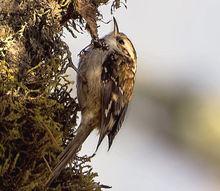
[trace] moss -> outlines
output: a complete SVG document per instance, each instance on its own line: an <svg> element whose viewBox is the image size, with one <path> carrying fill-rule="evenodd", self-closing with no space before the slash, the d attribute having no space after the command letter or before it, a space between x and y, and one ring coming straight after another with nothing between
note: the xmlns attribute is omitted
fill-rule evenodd
<svg viewBox="0 0 220 191"><path fill-rule="evenodd" d="M66 44L61 37L65 28L70 31L74 37L78 30L77 26L88 29L93 37L97 36L97 28L96 21L101 18L98 10L98 6L106 4L108 0L87 1L71 0L0 0L0 190L17 190L21 191L38 190L47 190L44 185L51 172L50 169L56 164L58 155L61 151L74 136L77 116L79 110L76 98L71 97L71 90L68 88L71 83L65 73L68 67L72 66L71 54ZM88 191L101 190L102 186L93 179L98 175L92 171L92 167L89 164L91 158L86 156L82 157L76 156L71 166L63 170L59 177L55 180L48 190L84 190ZM116 1L112 4L118 6L119 1ZM85 13L83 7L88 5Z"/></svg>

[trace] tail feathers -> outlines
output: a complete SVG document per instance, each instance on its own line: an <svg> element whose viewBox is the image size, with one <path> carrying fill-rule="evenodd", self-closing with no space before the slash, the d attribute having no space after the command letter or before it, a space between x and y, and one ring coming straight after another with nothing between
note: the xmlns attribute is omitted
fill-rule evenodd
<svg viewBox="0 0 220 191"><path fill-rule="evenodd" d="M96 153L103 140L105 137L106 136L108 136L108 151L109 151L112 145L115 135L112 135L111 132L108 132L108 134L101 134L99 138L97 146L95 152Z"/></svg>
<svg viewBox="0 0 220 191"><path fill-rule="evenodd" d="M97 146L95 152L96 153L100 145L105 137L105 134L100 134Z"/></svg>
<svg viewBox="0 0 220 191"><path fill-rule="evenodd" d="M66 166L67 164L71 162L71 161L78 151L78 150L89 135L93 129L94 128L88 127L90 126L86 127L85 125L81 124L80 125L77 131L76 135L73 140L69 143L65 149L58 157L59 162L57 164L53 170L52 174L48 181L46 182L46 186L48 186L52 183L54 179L58 177L61 172Z"/></svg>
<svg viewBox="0 0 220 191"><path fill-rule="evenodd" d="M108 151L109 151L112 145L114 139L113 135L112 137L110 133L108 136Z"/></svg>

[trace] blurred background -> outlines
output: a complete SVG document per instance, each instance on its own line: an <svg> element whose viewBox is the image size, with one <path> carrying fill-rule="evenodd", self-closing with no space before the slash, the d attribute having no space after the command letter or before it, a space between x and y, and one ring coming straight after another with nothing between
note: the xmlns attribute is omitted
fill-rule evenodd
<svg viewBox="0 0 220 191"><path fill-rule="evenodd" d="M123 6L114 13L121 30L129 36L136 48L138 56L138 69L134 96L121 130L116 137L111 150L107 153L107 140L104 141L92 162L94 169L100 176L96 179L104 184L111 185L113 191L220 191L220 185L220 55L220 21L220 0L142 0L136 1L128 0L127 11ZM77 39L73 39L67 31L65 37L70 47L76 66L78 59L77 55L84 47L90 43L90 36L86 33L77 35ZM84 144L82 154L91 155L95 150L97 142L97 132L94 132ZM113 29L112 22L108 24L100 22L99 33L102 37ZM106 22L112 19L110 4L101 10ZM69 71L74 81L75 76L73 71Z"/></svg>

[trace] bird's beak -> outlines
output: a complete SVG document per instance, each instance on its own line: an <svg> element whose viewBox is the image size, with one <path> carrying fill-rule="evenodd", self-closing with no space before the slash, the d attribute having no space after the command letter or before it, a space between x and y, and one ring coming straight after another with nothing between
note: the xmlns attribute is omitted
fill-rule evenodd
<svg viewBox="0 0 220 191"><path fill-rule="evenodd" d="M113 17L114 25L114 32L113 30L114 34L115 35L119 33L119 30L117 22L115 18L116 17Z"/></svg>

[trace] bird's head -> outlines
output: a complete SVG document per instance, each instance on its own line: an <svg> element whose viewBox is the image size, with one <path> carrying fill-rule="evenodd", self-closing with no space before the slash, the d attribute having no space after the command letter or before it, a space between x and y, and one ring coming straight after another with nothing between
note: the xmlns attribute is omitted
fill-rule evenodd
<svg viewBox="0 0 220 191"><path fill-rule="evenodd" d="M137 57L135 49L132 43L129 39L125 34L120 32L119 29L118 25L115 18L113 16L114 25L114 29L110 34L105 37L104 36L105 41L110 48L131 59L135 62L136 62Z"/></svg>

